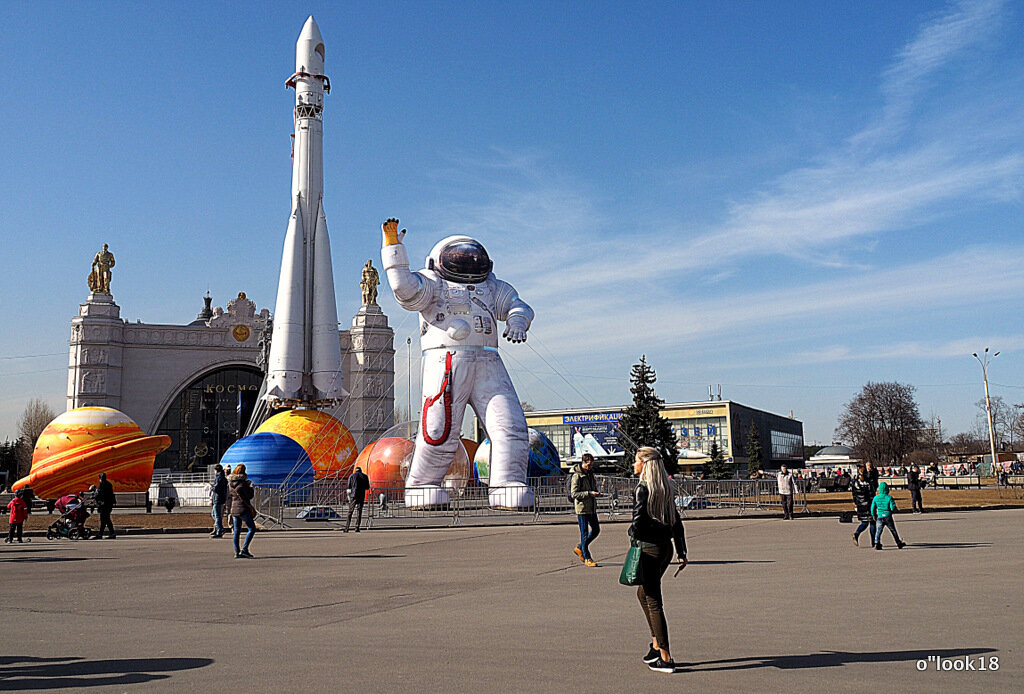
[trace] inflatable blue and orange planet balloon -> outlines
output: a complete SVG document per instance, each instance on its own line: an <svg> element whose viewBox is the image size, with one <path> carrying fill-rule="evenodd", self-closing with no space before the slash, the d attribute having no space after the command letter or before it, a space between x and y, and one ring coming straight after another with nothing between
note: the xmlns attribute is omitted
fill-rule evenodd
<svg viewBox="0 0 1024 694"><path fill-rule="evenodd" d="M529 437L529 459L527 476L533 478L540 478L562 475L559 455L557 449L546 435L530 427L528 431ZM473 476L479 483L487 485L489 480L490 440L486 438L477 448L472 459Z"/></svg>
<svg viewBox="0 0 1024 694"><path fill-rule="evenodd" d="M358 452L352 435L340 421L329 414L315 410L290 410L274 415L257 428L256 432L235 442L225 453L220 462L226 467L245 464L247 476L257 485L271 486L308 484L315 479L330 478L346 478L351 472Z"/></svg>
<svg viewBox="0 0 1024 694"><path fill-rule="evenodd" d="M169 447L171 440L169 436L146 436L132 419L118 410L105 407L84 407L70 410L58 416L44 429L35 446L29 475L17 481L12 487L15 491L30 485L37 497L53 499L67 494L79 493L96 483L99 473L105 473L115 492L146 492L152 481L155 456Z"/></svg>

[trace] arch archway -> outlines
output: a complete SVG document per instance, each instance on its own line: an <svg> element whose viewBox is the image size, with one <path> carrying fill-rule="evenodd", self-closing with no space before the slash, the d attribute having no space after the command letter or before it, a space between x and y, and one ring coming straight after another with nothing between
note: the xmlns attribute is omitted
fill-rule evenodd
<svg viewBox="0 0 1024 694"><path fill-rule="evenodd" d="M262 373L252 365L234 363L227 365L219 365L202 373L176 392L164 406L155 433L171 436L171 446L157 457L154 467L182 471L205 472L207 466L217 462L230 445L239 437L238 415L241 402L255 398L262 382Z"/></svg>

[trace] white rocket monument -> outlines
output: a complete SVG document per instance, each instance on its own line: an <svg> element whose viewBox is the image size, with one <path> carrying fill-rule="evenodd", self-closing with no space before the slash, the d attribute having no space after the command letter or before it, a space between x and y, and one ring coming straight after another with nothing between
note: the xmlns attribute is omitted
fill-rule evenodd
<svg viewBox="0 0 1024 694"><path fill-rule="evenodd" d="M341 371L342 365L329 236L323 206L323 137L322 114L324 93L330 91L330 81L324 73L324 42L315 20L310 16L305 23L297 42L295 71L285 84L295 89L293 165L291 214L285 239L266 378L266 400L271 407L292 406L331 406L347 395L343 388Z"/></svg>

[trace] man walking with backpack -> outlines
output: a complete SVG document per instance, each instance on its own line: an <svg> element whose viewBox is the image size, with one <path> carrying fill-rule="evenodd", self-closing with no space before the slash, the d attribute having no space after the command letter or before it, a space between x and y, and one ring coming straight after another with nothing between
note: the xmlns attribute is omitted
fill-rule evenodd
<svg viewBox="0 0 1024 694"><path fill-rule="evenodd" d="M588 567L597 567L589 551L589 546L600 533L600 526L596 509L596 499L601 495L597 488L596 480L593 472L594 462L593 455L584 452L581 459L581 463L573 468L573 473L571 478L569 495L574 503L574 508L578 518L581 539L579 544L573 550L577 557Z"/></svg>

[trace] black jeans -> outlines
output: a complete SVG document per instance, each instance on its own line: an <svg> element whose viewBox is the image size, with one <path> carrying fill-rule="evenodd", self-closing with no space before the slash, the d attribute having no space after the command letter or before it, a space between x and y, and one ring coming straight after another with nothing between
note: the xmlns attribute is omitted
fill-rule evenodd
<svg viewBox="0 0 1024 694"><path fill-rule="evenodd" d="M912 510L918 510L923 512L923 506L921 492L920 487L916 488L912 488L910 489L912 504Z"/></svg>
<svg viewBox="0 0 1024 694"><path fill-rule="evenodd" d="M97 509L100 516L100 525L97 534L98 537L102 537L105 528L109 528L110 537L114 537L115 533L111 518L112 507L106 506L99 506Z"/></svg>
<svg viewBox="0 0 1024 694"><path fill-rule="evenodd" d="M663 608L661 580L673 557L673 548L671 542L652 547L646 545L641 551L640 563L642 574L642 583L637 589L637 596L649 625L651 636L657 640L659 648L669 650L669 640L668 627Z"/></svg>
<svg viewBox="0 0 1024 694"><path fill-rule="evenodd" d="M348 530L351 523L353 512L354 510L358 509L358 513L356 515L356 530L358 531L360 526L363 512L364 502L353 500L349 502L349 506L345 530L346 532Z"/></svg>
<svg viewBox="0 0 1024 694"><path fill-rule="evenodd" d="M793 518L793 495L789 494L780 495L782 502L784 517L789 519Z"/></svg>
<svg viewBox="0 0 1024 694"><path fill-rule="evenodd" d="M9 543L14 541L16 535L18 542L23 542L22 536L23 528L23 523L12 523L9 527L8 537L7 540Z"/></svg>

